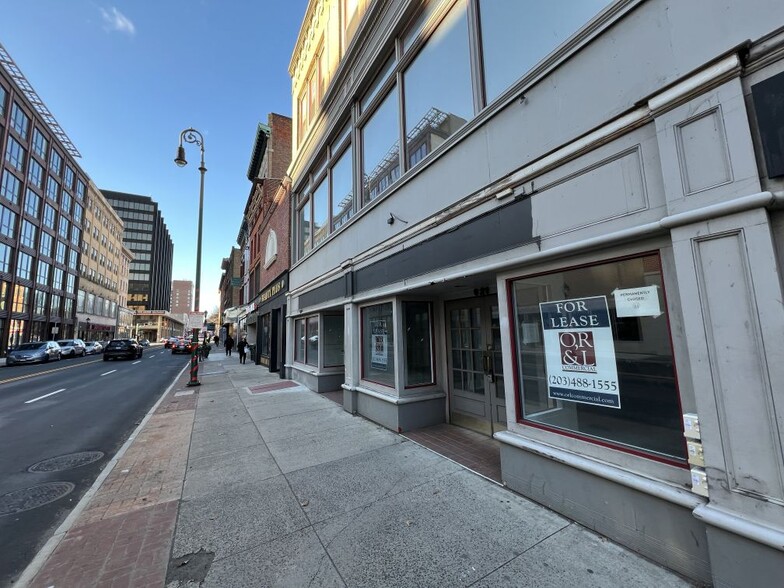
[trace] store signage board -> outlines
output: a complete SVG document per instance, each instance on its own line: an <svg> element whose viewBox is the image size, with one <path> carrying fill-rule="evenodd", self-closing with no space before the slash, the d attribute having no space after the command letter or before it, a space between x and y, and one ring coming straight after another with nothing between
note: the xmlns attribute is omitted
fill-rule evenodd
<svg viewBox="0 0 784 588"><path fill-rule="evenodd" d="M553 399L569 401L620 409L621 403L613 338L606 296L597 296L548 302L539 304L543 327L548 396Z"/></svg>
<svg viewBox="0 0 784 588"><path fill-rule="evenodd" d="M372 347L371 348L371 367L380 370L387 370L388 365L387 354L387 341L388 333L386 320L380 319L370 320L371 324Z"/></svg>
<svg viewBox="0 0 784 588"><path fill-rule="evenodd" d="M657 285L637 288L617 289L612 292L614 299L617 316L621 318L628 317L660 317L662 313L659 300L658 289Z"/></svg>

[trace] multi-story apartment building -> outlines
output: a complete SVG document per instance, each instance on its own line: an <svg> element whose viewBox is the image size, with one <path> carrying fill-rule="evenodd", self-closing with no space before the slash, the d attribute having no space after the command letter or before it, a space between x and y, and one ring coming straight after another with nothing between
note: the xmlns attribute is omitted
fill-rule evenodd
<svg viewBox="0 0 784 588"><path fill-rule="evenodd" d="M365 3L311 0L291 61L295 138L291 168L293 235L289 288L287 362L291 377L317 390L344 389L344 408L399 431L445 421L492 435L499 443L504 484L697 581L719 585L778 585L784 575L784 356L778 339L783 331L784 177L784 4L776 0L577 0L546 3L446 0Z"/></svg>
<svg viewBox="0 0 784 588"><path fill-rule="evenodd" d="M130 268L130 264L133 259L133 253L123 244L121 248L120 266L120 270L119 274L120 278L118 305L118 316L116 337L124 338L131 337L133 333L134 315L134 311L128 308L128 279Z"/></svg>
<svg viewBox="0 0 784 588"><path fill-rule="evenodd" d="M267 125L259 124L247 175L252 184L244 212L241 249L248 253L243 279L248 291L245 324L247 339L255 353L253 360L273 372L281 372L280 368L285 359L285 325L287 285L288 281L290 216L289 197L290 180L285 176L291 157L291 118L276 114L269 114Z"/></svg>
<svg viewBox="0 0 784 588"><path fill-rule="evenodd" d="M243 288L242 257L241 252L237 247L232 247L229 257L223 259L221 265L222 274L219 283L220 301L219 314L222 322L220 327L226 327L222 335L229 334L234 335L237 331L238 318L243 312Z"/></svg>
<svg viewBox="0 0 784 588"><path fill-rule="evenodd" d="M169 232L157 203L150 197L106 190L102 190L103 194L125 224L123 242L127 248L133 252L134 258L130 265L128 295L128 307L133 310L157 310L168 311L171 303L171 284L173 256L173 245Z"/></svg>
<svg viewBox="0 0 784 588"><path fill-rule="evenodd" d="M8 348L24 341L56 339L75 336L76 331L76 299L82 228L86 203L88 178L76 163L79 153L2 45L0 45L0 354L4 355Z"/></svg>
<svg viewBox="0 0 784 588"><path fill-rule="evenodd" d="M120 309L127 294L128 266L123 259L123 221L93 183L89 181L83 227L82 254L79 270L80 278L76 305L79 336L86 340L99 340L110 339L116 336Z"/></svg>
<svg viewBox="0 0 784 588"><path fill-rule="evenodd" d="M194 311L193 304L194 300L193 295L193 281L187 280L175 280L172 282L171 307L171 312L176 315L188 313Z"/></svg>

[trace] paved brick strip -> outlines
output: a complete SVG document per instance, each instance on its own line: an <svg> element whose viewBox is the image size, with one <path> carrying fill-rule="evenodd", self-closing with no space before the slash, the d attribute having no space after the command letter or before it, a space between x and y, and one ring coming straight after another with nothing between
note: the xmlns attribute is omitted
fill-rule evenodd
<svg viewBox="0 0 784 588"><path fill-rule="evenodd" d="M164 586L185 473L196 404L196 395L182 395L189 378L187 371L182 375L100 487L30 584L34 588L79 588L87 586L125 587Z"/></svg>

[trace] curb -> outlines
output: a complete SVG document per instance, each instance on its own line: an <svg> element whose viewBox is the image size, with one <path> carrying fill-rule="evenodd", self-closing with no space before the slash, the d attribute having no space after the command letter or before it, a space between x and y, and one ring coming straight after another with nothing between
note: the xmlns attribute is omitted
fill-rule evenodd
<svg viewBox="0 0 784 588"><path fill-rule="evenodd" d="M160 397L148 412L137 427L118 451L101 472L95 481L72 511L31 561L16 581L16 585L22 588L27 587L35 577L55 550L106 479L134 441L163 401L189 366L187 364L176 376Z"/></svg>

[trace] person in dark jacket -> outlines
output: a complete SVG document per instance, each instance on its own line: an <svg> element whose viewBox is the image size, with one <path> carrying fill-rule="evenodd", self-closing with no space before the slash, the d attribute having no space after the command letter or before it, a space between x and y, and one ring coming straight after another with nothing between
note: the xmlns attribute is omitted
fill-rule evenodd
<svg viewBox="0 0 784 588"><path fill-rule="evenodd" d="M244 336L237 344L237 349L239 353L240 363L245 365L246 361L246 351L248 344Z"/></svg>
<svg viewBox="0 0 784 588"><path fill-rule="evenodd" d="M217 348L219 345L220 337L217 335L216 334L213 338L214 343Z"/></svg>
<svg viewBox="0 0 784 588"><path fill-rule="evenodd" d="M234 345L234 341L232 337L228 334L227 336L224 343L227 357L232 355L232 350Z"/></svg>

